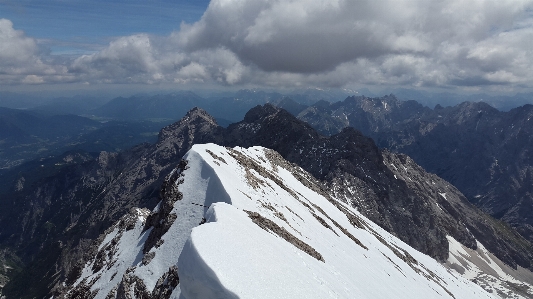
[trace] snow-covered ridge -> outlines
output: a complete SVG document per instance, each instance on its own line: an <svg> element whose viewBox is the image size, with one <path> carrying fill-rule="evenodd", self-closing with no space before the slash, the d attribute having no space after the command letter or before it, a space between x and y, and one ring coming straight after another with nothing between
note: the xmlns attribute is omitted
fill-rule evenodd
<svg viewBox="0 0 533 299"><path fill-rule="evenodd" d="M310 175L298 167L286 161L274 151L260 147L244 148L226 148L212 144L193 146L177 167L167 178L161 192L162 201L148 216L148 211L135 209L107 232L101 239L95 251L95 258L86 263L65 295L69 299L78 294L88 294L95 298L391 298L494 298L480 287L425 255L413 249L368 220L355 210L334 198Z"/></svg>
<svg viewBox="0 0 533 299"><path fill-rule="evenodd" d="M260 147L228 149L212 145L200 145L193 148L214 170L231 199L231 204L219 203L211 205L206 215L207 223L193 229L178 262L182 298L398 298L489 298L492 297L478 286L450 271L429 257L417 252L366 219L353 209L324 194L310 179L306 181L304 172L286 162L274 152ZM259 216L266 219L306 244L319 254L318 258L296 246L277 233L278 229L269 229L253 220Z"/></svg>

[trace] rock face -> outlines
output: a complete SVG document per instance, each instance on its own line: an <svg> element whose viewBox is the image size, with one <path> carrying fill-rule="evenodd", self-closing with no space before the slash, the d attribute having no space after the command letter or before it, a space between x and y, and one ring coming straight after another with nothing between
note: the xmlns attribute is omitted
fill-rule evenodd
<svg viewBox="0 0 533 299"><path fill-rule="evenodd" d="M94 160L64 168L61 172L36 183L31 187L25 186L22 191L13 193L11 197L3 198L0 219L0 242L17 253L26 267L6 285L3 291L9 298L25 298L40 297L47 293L54 283L65 280L67 274L71 272L77 260L81 259L93 240L133 207L152 209L158 203L160 188L165 178L176 166L181 158L194 143L218 141L220 129L214 119L201 109L192 109L183 119L162 130L157 143L152 145L143 144L121 153L109 153L103 152ZM37 282L29 286L24 282L29 280ZM58 270L50 271L53 267Z"/></svg>
<svg viewBox="0 0 533 299"><path fill-rule="evenodd" d="M468 204L463 196L446 182L434 180L440 187L430 188L421 181L433 178L405 157L381 152L373 141L352 128L343 129L339 134L329 137L322 136L309 125L299 120L284 110L267 105L255 107L247 113L244 120L225 129L217 125L213 118L201 109L194 108L180 121L163 129L155 145L144 144L122 153L103 153L94 161L76 165L39 183L36 188L25 187L18 196L27 205L17 205L15 200L9 207L17 212L10 218L0 217L0 221L11 228L10 233L0 235L1 244L15 244L27 267L6 286L5 293L9 299L42 296L53 287L52 294L62 294L62 282L78 276L76 261L91 258L84 255L92 246L94 240L134 207L153 209L160 200L164 200L155 214L149 216L142 224L147 239L155 232L148 246L140 249L145 263L151 266L151 251L165 245L160 238L172 223L183 220L169 212L172 201L180 203L179 192L164 182L173 179L182 157L194 144L211 142L225 146L263 146L277 151L285 159L301 167L334 191L336 196L357 209L368 218L414 248L441 261L448 259L448 241L445 236L450 236L468 248L476 249L476 239L484 244L495 256L511 266L532 269L532 245L499 222L495 222ZM27 288L20 285L30 279L43 282ZM122 288L129 286L144 289L126 277ZM390 164L408 169L408 174L397 173ZM147 288L151 293L157 281L165 273L160 273ZM450 193L450 203L443 201L439 193ZM196 225L202 221L203 215L193 219ZM410 184L404 178L408 177L418 182ZM226 163L220 156L216 163ZM122 289L118 288L114 292L119 295Z"/></svg>
<svg viewBox="0 0 533 299"><path fill-rule="evenodd" d="M231 148L210 144L196 144L183 158L178 167L164 181L159 205L150 213L145 210L133 209L103 234L93 245L91 256L56 298L202 298L323 298L333 293L348 298L371 298L380 297L411 298L413 288L423 298L493 298L489 292L512 293L506 283L514 283L528 295L532 286L507 275L494 264L500 260L491 256L492 265L482 271L488 294L472 282L458 277L451 269L460 269L463 264L475 265L468 257L459 255L464 246L448 235L453 248L454 258L448 261L448 268L395 238L338 198L319 181L298 166L287 161L275 151L261 147ZM164 219L166 215L177 215L165 232L157 231L158 222L146 219ZM155 231L160 241L154 246L147 246ZM481 242L477 245L488 254Z"/></svg>
<svg viewBox="0 0 533 299"><path fill-rule="evenodd" d="M483 237L487 248L502 260L514 267L518 264L525 268L532 268L532 245L500 222L496 222L470 204L462 194L448 183L437 177L426 173L405 155L396 156L387 152L382 153L371 139L351 128L346 128L338 134L328 137L321 136L307 124L298 120L287 112L268 105L251 109L243 121L228 127L229 135L229 145L237 145L231 138L237 136L240 140L239 144L245 146L260 145L277 151L287 160L300 166L318 179L323 181L340 197L359 210L362 214L416 249L442 261L448 258L447 234L470 248L476 248L475 238ZM396 165L406 172L415 171L409 179L404 180L388 161L405 161ZM453 204L444 201L440 193L450 192ZM442 188L424 186L430 178ZM415 184L409 180L417 180Z"/></svg>
<svg viewBox="0 0 533 299"><path fill-rule="evenodd" d="M350 97L343 101L309 108L298 114L298 118L308 122L319 131L326 134L335 134L350 125L376 140L378 146L406 154L427 170L447 180L455 186L474 204L497 219L505 220L529 240L533 241L533 198L532 185L533 157L529 152L533 145L533 105L527 105L513 109L508 112L501 112L482 102L472 103L466 102L453 107L444 108L438 105L432 110L413 101L399 101L393 95L380 98Z"/></svg>
<svg viewBox="0 0 533 299"><path fill-rule="evenodd" d="M469 203L462 193L449 183L436 175L428 173L408 156L384 151L383 155L385 164L398 179L406 183L408 188L417 195L419 202L404 202L399 206L417 206L428 205L431 212L420 208L412 209L412 216L415 223L428 224L432 227L446 227L448 240L451 235L449 231L456 231L454 238L466 247L477 250L476 240L483 240L482 242L489 251L507 264L514 268L518 265L527 268L528 262L530 270L533 265L524 259L532 254L527 254L531 249L531 245L520 235L505 223L489 216Z"/></svg>

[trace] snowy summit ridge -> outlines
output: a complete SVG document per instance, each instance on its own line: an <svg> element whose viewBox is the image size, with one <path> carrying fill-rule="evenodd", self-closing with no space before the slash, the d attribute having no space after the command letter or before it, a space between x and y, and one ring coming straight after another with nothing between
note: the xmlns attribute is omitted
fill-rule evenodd
<svg viewBox="0 0 533 299"><path fill-rule="evenodd" d="M443 266L433 259L415 250L367 219L354 209L334 198L310 175L297 166L286 161L276 152L262 147L240 148L227 148L212 144L193 146L176 169L167 177L161 192L162 201L150 214L145 210L134 209L101 237L93 259L87 262L64 294L67 299L83 293L93 298L390 298L494 298L479 286Z"/></svg>

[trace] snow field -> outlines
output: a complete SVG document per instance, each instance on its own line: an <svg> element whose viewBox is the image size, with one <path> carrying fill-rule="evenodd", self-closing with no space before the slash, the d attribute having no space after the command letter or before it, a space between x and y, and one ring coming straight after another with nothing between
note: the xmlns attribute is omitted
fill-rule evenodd
<svg viewBox="0 0 533 299"><path fill-rule="evenodd" d="M370 222L353 209L344 207L364 221L368 227L364 229L354 227L343 213L323 196L306 187L287 170L280 167L272 166L263 148L253 147L248 149L234 148L240 153L258 164L261 174L256 167L242 167L227 149L214 145L195 145L191 150L202 156L215 172L231 199L231 204L218 203L211 206L206 216L208 223L194 228L178 261L182 298L222 298L235 296L242 298L454 298L488 298L493 297L478 286L449 271L431 258L416 251ZM277 224L295 237L311 246L322 255L324 262L316 259L275 234L260 227L252 222L245 210L255 212ZM417 262L408 264L390 248L395 248L397 252L407 251ZM359 240L368 250L359 245L346 235L341 228ZM258 185L250 184L249 174L253 174ZM328 226L323 225L314 215L320 217ZM375 233L382 237L385 244L377 239ZM341 227L334 225L333 220Z"/></svg>
<svg viewBox="0 0 533 299"><path fill-rule="evenodd" d="M119 285L125 273L138 277L149 291L153 290L159 278L173 266L178 265L180 283L170 298L192 299L225 298L468 298L494 298L480 287L405 244L365 218L354 209L332 198L327 198L300 168L283 161L277 153L261 147L231 149L212 144L194 146L184 157L189 163L176 183L183 197L174 203L171 213L177 217L159 243L148 251L154 258L143 264L143 247L152 229L143 230L148 211L137 209L133 228L125 230L116 225L103 239L98 249L106 252L104 266L93 272L95 259L86 265L76 285L89 282L97 298L104 298ZM320 255L311 255L309 248ZM199 226L205 216L207 222ZM162 209L160 204L153 211Z"/></svg>

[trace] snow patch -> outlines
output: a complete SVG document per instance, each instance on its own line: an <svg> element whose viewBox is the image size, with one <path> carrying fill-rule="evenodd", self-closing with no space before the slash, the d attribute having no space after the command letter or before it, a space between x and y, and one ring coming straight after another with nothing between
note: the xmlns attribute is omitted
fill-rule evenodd
<svg viewBox="0 0 533 299"><path fill-rule="evenodd" d="M449 244L449 257L445 265L455 272L472 281L475 281L479 285L489 292L497 294L505 298L530 298L533 294L533 286L517 279L513 276L527 275L532 276L530 271L525 272L512 269L497 258L491 253L477 240L477 250L469 249L450 236L447 236Z"/></svg>

